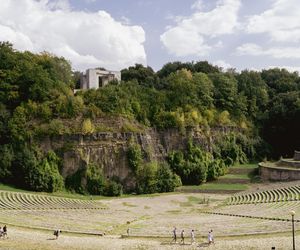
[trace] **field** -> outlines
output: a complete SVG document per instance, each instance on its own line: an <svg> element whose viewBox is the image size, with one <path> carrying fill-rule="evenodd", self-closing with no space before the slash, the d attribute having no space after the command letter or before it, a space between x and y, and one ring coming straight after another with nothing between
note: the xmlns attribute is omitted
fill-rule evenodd
<svg viewBox="0 0 300 250"><path fill-rule="evenodd" d="M20 192L20 190L0 190L0 223L8 225L8 239L0 238L0 249L122 249L199 249L207 247L207 234L210 229L214 230L215 244L210 246L209 249L270 249L274 246L278 249L291 249L292 244L291 229L291 209L295 211L296 242L300 240L300 212L300 182L272 184L247 184L251 188L244 191L244 184L236 184L220 183L207 185L209 193L199 193L200 188L190 187L191 193L186 191L167 194L136 196L95 200L89 199L78 199ZM178 230L178 236L183 228L186 233L186 245L170 244L174 225ZM224 188L225 184L231 186L231 191L238 187L242 188L237 194L212 192L219 185ZM58 228L64 231L57 241L53 239L53 230ZM196 244L191 245L189 236L191 229L195 230ZM240 179L246 179L240 173L236 173ZM129 236L126 234L129 227ZM235 179L234 175L229 178Z"/></svg>

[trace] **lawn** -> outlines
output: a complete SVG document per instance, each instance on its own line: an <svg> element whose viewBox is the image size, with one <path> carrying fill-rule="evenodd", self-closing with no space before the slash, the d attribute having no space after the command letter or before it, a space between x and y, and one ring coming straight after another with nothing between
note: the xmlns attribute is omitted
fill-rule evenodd
<svg viewBox="0 0 300 250"><path fill-rule="evenodd" d="M247 174L227 174L218 178L221 179L243 179L247 180L250 179L249 175Z"/></svg>
<svg viewBox="0 0 300 250"><path fill-rule="evenodd" d="M242 184L235 184L229 183L231 184L219 183L207 183L197 186L183 186L179 188L182 190L226 190L224 191L233 190L246 190L248 187L248 185Z"/></svg>
<svg viewBox="0 0 300 250"><path fill-rule="evenodd" d="M229 167L232 168L257 168L258 167L258 163L250 163L246 164L234 164L236 165Z"/></svg>

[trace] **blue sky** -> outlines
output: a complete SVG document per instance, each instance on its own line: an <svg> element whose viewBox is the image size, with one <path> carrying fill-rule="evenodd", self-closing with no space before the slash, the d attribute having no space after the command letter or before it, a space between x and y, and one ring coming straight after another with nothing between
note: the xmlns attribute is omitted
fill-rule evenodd
<svg viewBox="0 0 300 250"><path fill-rule="evenodd" d="M1 0L0 11L0 40L9 40L14 44L16 49L36 52L47 51L66 58L70 60L74 69L81 70L92 67L104 67L115 70L124 68L139 63L150 66L157 70L169 61L197 61L206 60L223 68L250 69L259 70L263 68L282 67L292 70L300 70L300 7L299 0L262 0L258 1L250 0Z"/></svg>

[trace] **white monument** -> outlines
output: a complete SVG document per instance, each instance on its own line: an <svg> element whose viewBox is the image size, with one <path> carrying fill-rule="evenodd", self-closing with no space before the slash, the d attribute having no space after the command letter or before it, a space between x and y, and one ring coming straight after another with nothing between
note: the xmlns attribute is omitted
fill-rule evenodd
<svg viewBox="0 0 300 250"><path fill-rule="evenodd" d="M83 73L81 74L80 81L80 89L93 89L91 88L97 89L102 87L106 85L111 81L114 80L121 81L121 72L119 71L111 71L97 68L95 69L87 69L85 74Z"/></svg>

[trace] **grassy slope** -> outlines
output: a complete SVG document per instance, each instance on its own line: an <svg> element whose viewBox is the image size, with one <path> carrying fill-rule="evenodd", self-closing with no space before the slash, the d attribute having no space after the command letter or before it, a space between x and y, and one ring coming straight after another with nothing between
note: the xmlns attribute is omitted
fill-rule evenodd
<svg viewBox="0 0 300 250"><path fill-rule="evenodd" d="M235 182L235 180L249 180L249 182L252 180L253 176L252 174L239 173L239 169L243 170L244 169L251 171L252 168L253 170L258 167L256 163L251 163L253 164L237 164L229 168L229 173L231 168L232 169L236 170L234 173L230 173L220 177L220 179L229 179L233 180L229 183L210 182L197 186L183 186L179 189L183 191L186 190L196 190L203 191L207 190L212 191L242 191L247 190L249 186L247 184L243 184Z"/></svg>

